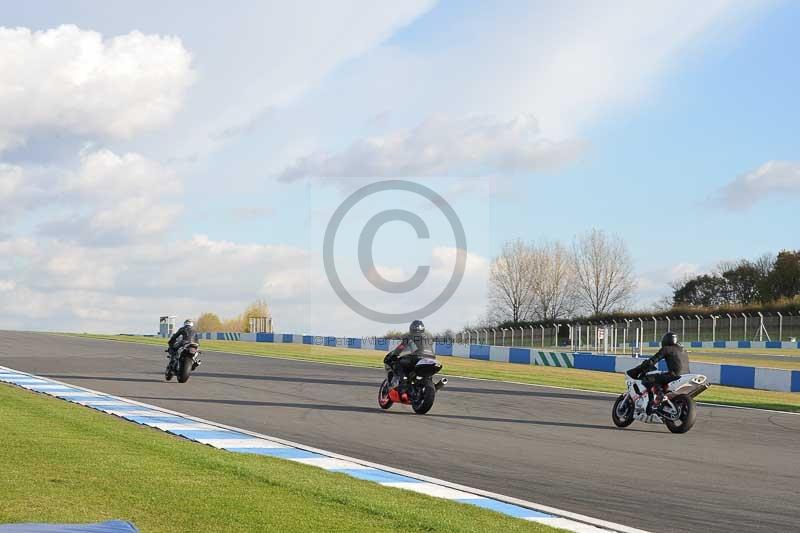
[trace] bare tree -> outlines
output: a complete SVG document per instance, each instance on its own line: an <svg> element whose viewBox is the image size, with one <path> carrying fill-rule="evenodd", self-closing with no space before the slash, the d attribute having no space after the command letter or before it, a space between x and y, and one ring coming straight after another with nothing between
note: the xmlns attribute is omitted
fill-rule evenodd
<svg viewBox="0 0 800 533"><path fill-rule="evenodd" d="M499 256L495 258L491 266L489 276L489 298L490 302L489 317L499 322L510 320L516 322L531 319L532 300L534 289L532 272L533 264L531 247L518 239L505 244Z"/></svg>
<svg viewBox="0 0 800 533"><path fill-rule="evenodd" d="M534 289L533 302L533 314L538 320L552 321L569 316L574 312L577 304L575 290L575 270L569 249L559 242L545 242L534 247L532 253L534 264L532 269Z"/></svg>
<svg viewBox="0 0 800 533"><path fill-rule="evenodd" d="M574 240L573 247L573 261L575 266L577 297L581 306L593 315L608 313L623 308L630 300L635 288L632 259L624 242L619 236L606 234L603 230L592 229Z"/></svg>

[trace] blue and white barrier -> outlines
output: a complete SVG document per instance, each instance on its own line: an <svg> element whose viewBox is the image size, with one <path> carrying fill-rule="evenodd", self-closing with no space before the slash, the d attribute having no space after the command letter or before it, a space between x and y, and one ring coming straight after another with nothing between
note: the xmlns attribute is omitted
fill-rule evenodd
<svg viewBox="0 0 800 533"><path fill-rule="evenodd" d="M480 344L433 343L433 351L438 356L450 356L468 359L530 365L547 366L618 373L622 373L641 363L641 359L627 356L597 355L586 352L571 353L542 351L530 348L495 346ZM690 363L691 372L706 375L711 383L725 386L786 392L800 392L800 371L698 362ZM273 333L203 333L200 338L212 340L230 340L296 344L371 350L388 352L399 344L398 340L371 337L365 338L322 336ZM666 370L665 362L661 361L660 368Z"/></svg>
<svg viewBox="0 0 800 533"><path fill-rule="evenodd" d="M747 340L725 341L720 340L718 341L687 341L683 343L686 347L697 348L702 348L755 349L800 349L800 342L782 341L751 341ZM646 347L653 348L660 348L660 341L648 341L643 343ZM625 346L636 347L636 342L629 342Z"/></svg>
<svg viewBox="0 0 800 533"><path fill-rule="evenodd" d="M757 389L785 392L800 392L800 371L724 364L718 364L702 362L690 362L690 372L706 375L711 384L742 388ZM643 359L625 356L581 354L575 354L574 367L578 369L622 373L640 364ZM665 362L661 361L659 365L659 370L667 370Z"/></svg>

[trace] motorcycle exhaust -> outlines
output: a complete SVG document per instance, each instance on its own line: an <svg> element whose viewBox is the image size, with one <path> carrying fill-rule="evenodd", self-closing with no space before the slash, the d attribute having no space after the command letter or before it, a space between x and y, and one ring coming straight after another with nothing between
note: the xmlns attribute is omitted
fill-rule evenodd
<svg viewBox="0 0 800 533"><path fill-rule="evenodd" d="M435 383L435 388L437 391L442 389L447 383L448 382L446 378L442 378L439 382Z"/></svg>

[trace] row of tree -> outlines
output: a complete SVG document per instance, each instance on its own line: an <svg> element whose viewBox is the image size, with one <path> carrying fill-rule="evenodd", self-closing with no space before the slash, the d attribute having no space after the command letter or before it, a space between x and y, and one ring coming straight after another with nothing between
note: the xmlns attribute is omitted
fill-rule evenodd
<svg viewBox="0 0 800 533"><path fill-rule="evenodd" d="M242 314L229 319L222 320L217 314L209 312L205 312L200 315L195 322L196 328L199 332L250 332L250 318L270 317L271 315L267 303L263 300L259 300L247 306Z"/></svg>
<svg viewBox="0 0 800 533"><path fill-rule="evenodd" d="M601 230L594 229L575 238L569 246L557 241L527 242L518 239L505 244L500 254L492 263L489 278L489 307L487 321L491 323L545 321L552 321L573 316L577 313L596 315L605 314L623 309L629 302L635 289L635 280L632 260L627 246L619 236L609 234Z"/></svg>
<svg viewBox="0 0 800 533"><path fill-rule="evenodd" d="M783 250L775 256L766 254L754 260L743 259L736 262L721 263L712 273L689 277L673 284L673 293L672 306L720 307L730 305L744 305L773 302L784 299L792 299L800 294L800 250L793 251Z"/></svg>

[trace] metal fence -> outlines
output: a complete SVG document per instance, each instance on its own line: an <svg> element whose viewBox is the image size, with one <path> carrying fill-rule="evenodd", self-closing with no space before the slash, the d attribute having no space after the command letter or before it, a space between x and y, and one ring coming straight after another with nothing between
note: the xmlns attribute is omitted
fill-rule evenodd
<svg viewBox="0 0 800 533"><path fill-rule="evenodd" d="M738 340L761 341L792 341L800 338L800 315L784 313L768 315L733 313L720 315L703 316L699 315L662 318L655 317L630 319L621 323L629 328L639 328L643 333L642 342L658 341L665 332L670 330L678 334L680 339L685 342L694 341L734 341Z"/></svg>
<svg viewBox="0 0 800 533"><path fill-rule="evenodd" d="M475 344L486 344L496 346L507 346L537 348L547 348L559 345L558 339L568 344L568 339L559 334L559 328L555 325L545 325L545 326L498 328L479 328L472 330L465 330L455 335L455 342L459 342Z"/></svg>
<svg viewBox="0 0 800 533"><path fill-rule="evenodd" d="M732 313L721 315L700 315L669 317L640 317L632 319L581 322L520 327L498 328L479 328L462 331L455 335L455 342L536 348L567 347L574 350L601 350L615 351L613 347L638 343L658 342L665 333L670 330L678 334L681 342L702 341L796 341L800 340L800 313L777 313L768 315Z"/></svg>

